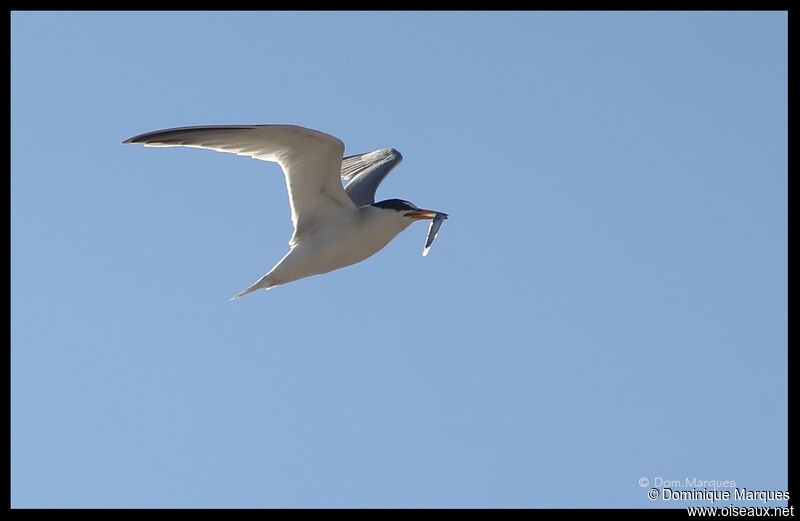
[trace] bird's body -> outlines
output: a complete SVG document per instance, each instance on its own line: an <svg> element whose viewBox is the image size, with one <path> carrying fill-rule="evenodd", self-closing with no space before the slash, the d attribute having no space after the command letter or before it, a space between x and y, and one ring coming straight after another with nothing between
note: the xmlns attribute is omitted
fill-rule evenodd
<svg viewBox="0 0 800 521"><path fill-rule="evenodd" d="M151 132L128 139L123 143L142 143L146 146L187 146L229 152L279 163L284 172L295 230L289 242L290 249L272 269L247 289L232 298L237 298L258 289L267 289L302 278L327 272L357 263L375 254L415 220L434 218L439 212L420 209L407 201L392 199L375 203L374 194L383 178L403 159L395 149L383 149L342 159L344 145L340 140L324 133L291 125L258 125L254 126L220 126L188 127ZM347 187L342 187L341 179L349 180Z"/></svg>
<svg viewBox="0 0 800 521"><path fill-rule="evenodd" d="M265 275L249 288L234 297L236 298L261 288L269 288L305 277L325 273L360 262L378 252L411 223L368 205L358 208L354 211L342 211L332 217L305 239L296 243L278 263Z"/></svg>

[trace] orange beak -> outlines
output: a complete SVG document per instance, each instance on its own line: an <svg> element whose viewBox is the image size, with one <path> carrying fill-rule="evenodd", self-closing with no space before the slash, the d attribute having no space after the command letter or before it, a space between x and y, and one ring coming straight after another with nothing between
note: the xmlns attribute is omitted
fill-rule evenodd
<svg viewBox="0 0 800 521"><path fill-rule="evenodd" d="M434 219L438 212L431 210L425 210L421 209L419 210L409 211L405 213L405 215L416 219Z"/></svg>

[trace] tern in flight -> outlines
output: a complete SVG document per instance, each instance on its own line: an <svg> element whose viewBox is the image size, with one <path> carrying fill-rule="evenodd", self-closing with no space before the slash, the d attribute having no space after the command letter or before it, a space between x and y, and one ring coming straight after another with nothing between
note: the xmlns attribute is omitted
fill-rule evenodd
<svg viewBox="0 0 800 521"><path fill-rule="evenodd" d="M424 252L426 253L442 219L448 217L444 213L422 209L405 200L393 199L375 202L375 193L380 183L403 158L398 151L388 148L343 158L344 146L343 141L325 133L293 125L244 125L240 126L201 126L176 128L150 132L127 139L123 143L138 143L152 147L182 146L208 149L242 155L279 164L285 177L294 231L289 243L290 249L273 268L252 285L231 299L237 298L259 289L267 289L306 277L325 273L360 262L379 251L414 221L428 219L433 220ZM344 188L341 179L348 180Z"/></svg>

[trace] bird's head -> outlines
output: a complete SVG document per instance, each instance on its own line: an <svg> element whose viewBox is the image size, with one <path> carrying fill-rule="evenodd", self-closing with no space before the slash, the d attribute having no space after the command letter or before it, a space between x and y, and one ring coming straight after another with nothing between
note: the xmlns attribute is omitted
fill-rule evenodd
<svg viewBox="0 0 800 521"><path fill-rule="evenodd" d="M431 210L421 209L412 203L399 199L390 199L375 203L371 205L389 213L390 212L404 219L408 219L411 221L429 219L434 219L438 212Z"/></svg>

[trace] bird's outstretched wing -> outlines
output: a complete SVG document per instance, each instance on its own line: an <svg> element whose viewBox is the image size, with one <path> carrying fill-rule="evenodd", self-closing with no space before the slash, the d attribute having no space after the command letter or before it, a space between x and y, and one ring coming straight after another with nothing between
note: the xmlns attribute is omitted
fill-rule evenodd
<svg viewBox="0 0 800 521"><path fill-rule="evenodd" d="M355 207L350 197L345 194L340 179L344 145L339 139L321 132L293 125L246 125L242 126L207 126L185 127L150 132L130 138L122 143L140 143L146 146L160 147L183 146L208 149L236 154L278 163L283 170L291 208L291 216L295 230L289 244L293 244L302 236L338 210Z"/></svg>
<svg viewBox="0 0 800 521"><path fill-rule="evenodd" d="M392 169L402 161L402 156L398 151L392 148L386 148L367 153L346 157L342 160L341 171L341 178L349 181L344 189L347 194L358 207L375 203L375 194L379 185Z"/></svg>

